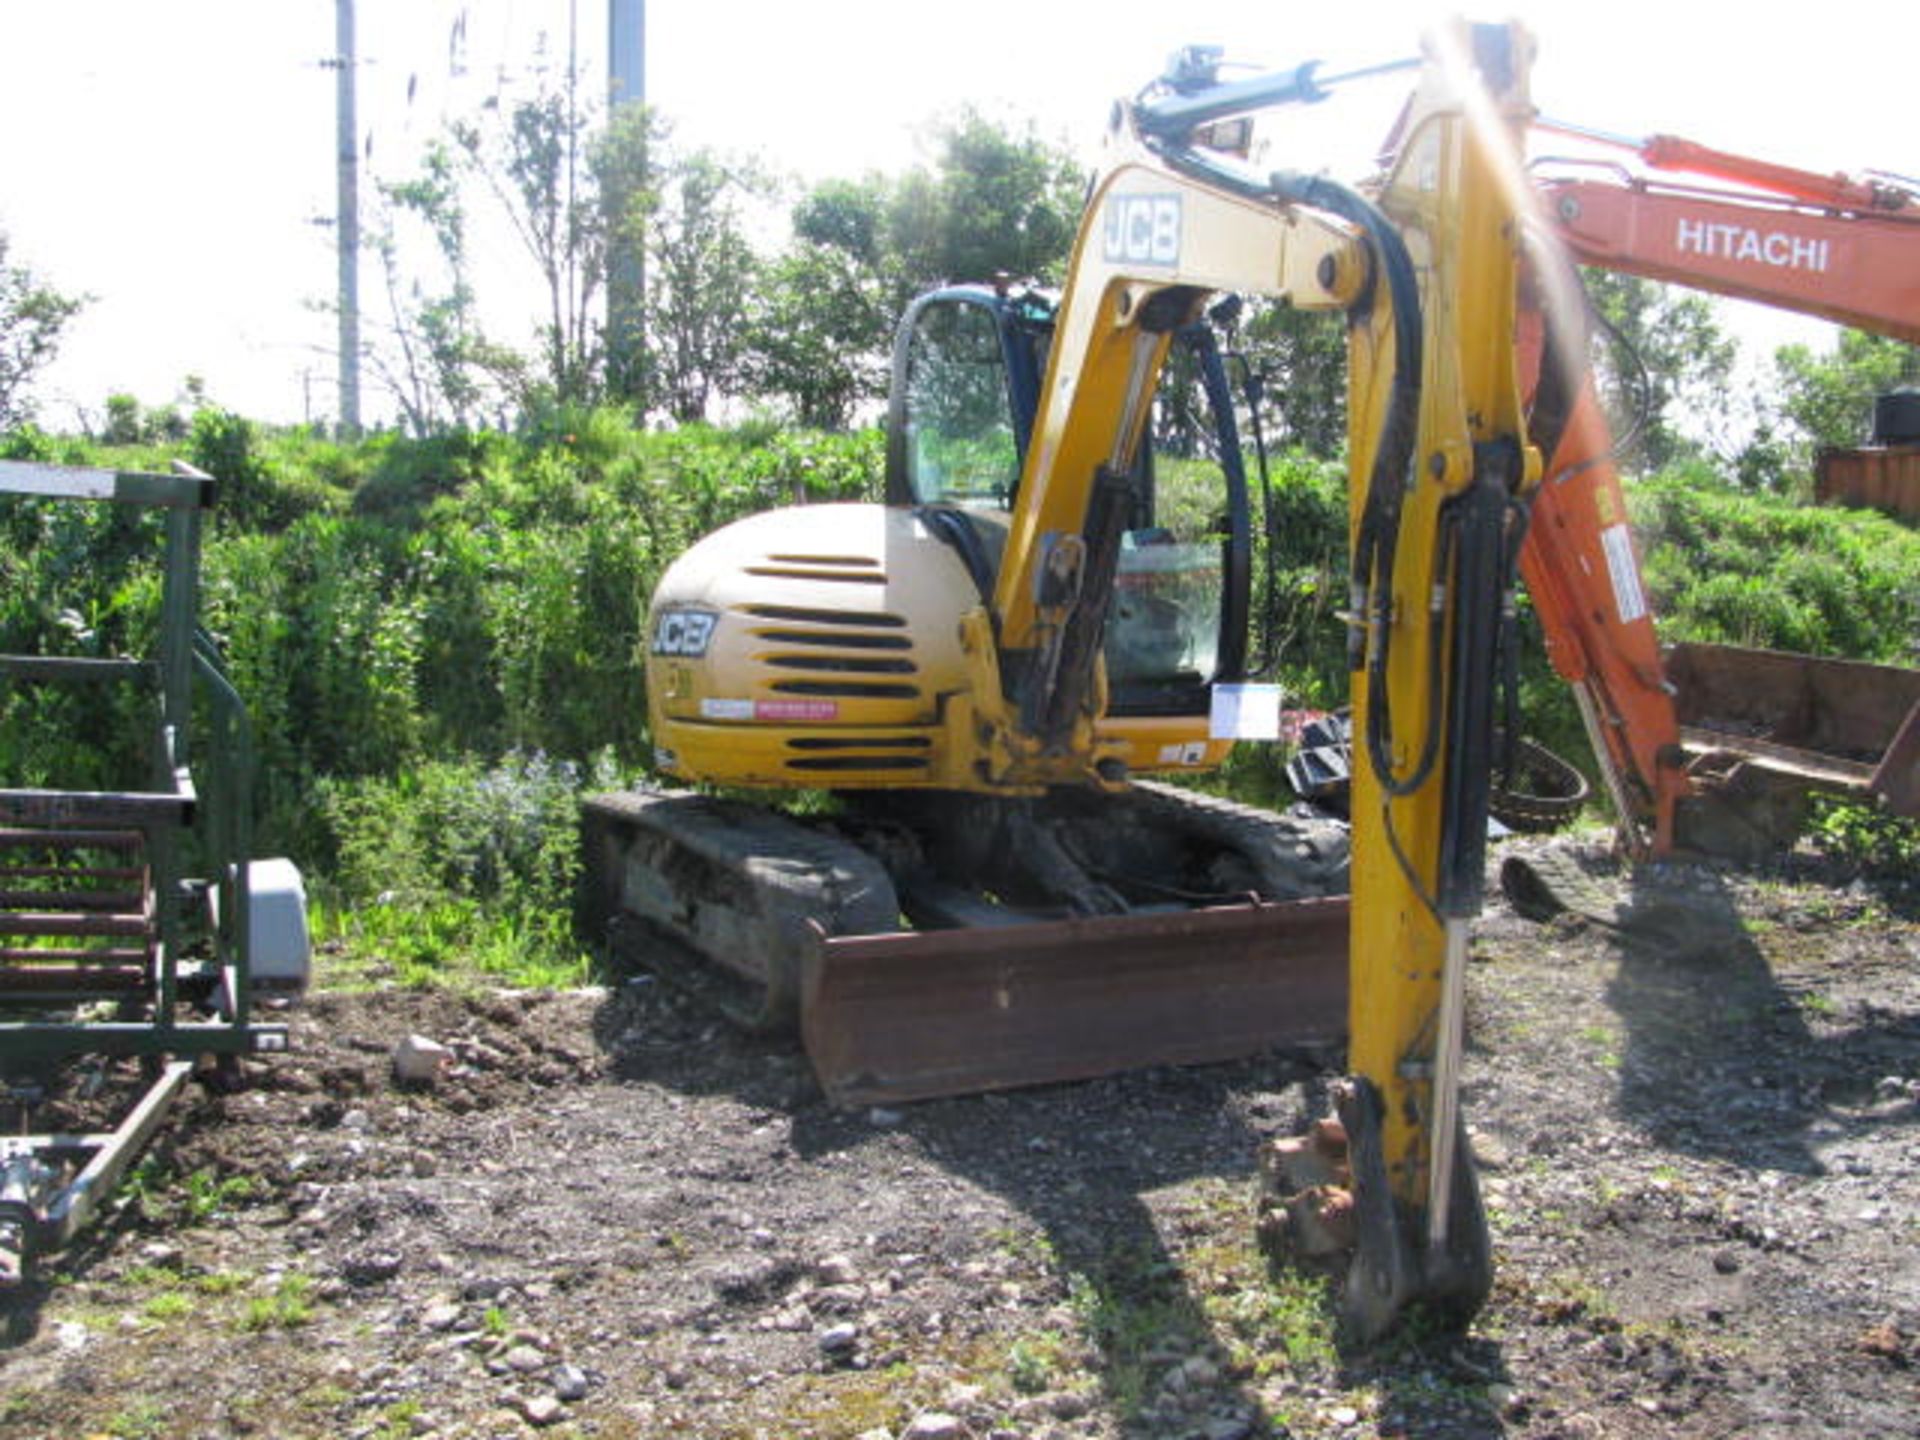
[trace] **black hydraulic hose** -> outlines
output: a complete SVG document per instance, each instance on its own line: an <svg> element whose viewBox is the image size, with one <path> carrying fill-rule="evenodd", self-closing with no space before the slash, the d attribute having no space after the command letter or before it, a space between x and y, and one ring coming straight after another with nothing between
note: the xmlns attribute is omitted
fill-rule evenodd
<svg viewBox="0 0 1920 1440"><path fill-rule="evenodd" d="M1277 657L1273 629L1273 617L1276 570L1273 502L1268 451L1260 412L1265 396L1265 375L1253 367L1244 353L1234 350L1223 355L1223 361L1236 361L1241 370L1260 482L1263 588L1260 606L1258 646L1255 659L1246 667L1249 676L1271 675Z"/></svg>
<svg viewBox="0 0 1920 1440"><path fill-rule="evenodd" d="M1365 742L1373 768L1385 793L1395 796L1411 794L1425 784L1439 755L1439 720L1430 725L1412 774L1397 778L1391 765L1391 717L1386 678L1391 633L1392 583L1404 493L1408 485L1416 440L1423 370L1424 339L1415 269L1406 246L1385 215L1357 192L1323 177L1276 172L1271 183L1282 196L1345 219L1361 230L1371 243L1388 290L1394 325L1395 357L1391 387L1351 558L1350 585L1354 615L1349 642L1349 671L1366 667L1368 704ZM1370 292L1356 302L1356 310L1371 303Z"/></svg>
<svg viewBox="0 0 1920 1440"><path fill-rule="evenodd" d="M1148 139L1173 167L1258 199L1277 198L1315 208L1350 222L1368 238L1378 266L1349 312L1350 319L1364 315L1372 304L1374 284L1384 276L1393 313L1396 362L1350 564L1349 672L1365 668L1368 717L1365 744L1378 781L1387 797L1404 797L1424 787L1438 759L1441 721L1435 718L1423 740L1420 758L1409 777L1396 778L1391 765L1391 717L1386 675L1390 648L1393 576L1403 496L1410 483L1422 388L1424 338L1415 268L1405 245L1384 213L1352 189L1326 178L1285 171L1272 173L1265 187L1249 184L1245 178L1190 147Z"/></svg>
<svg viewBox="0 0 1920 1440"><path fill-rule="evenodd" d="M1224 359L1212 331L1202 324L1192 328L1190 343L1199 362L1199 381L1213 413L1219 438L1221 470L1228 480L1228 532L1223 551L1223 597L1221 637L1216 673L1225 678L1243 678L1247 673L1247 638L1252 592L1252 551L1251 521L1246 477L1232 395L1226 376ZM1259 441L1263 484L1265 480L1264 443Z"/></svg>

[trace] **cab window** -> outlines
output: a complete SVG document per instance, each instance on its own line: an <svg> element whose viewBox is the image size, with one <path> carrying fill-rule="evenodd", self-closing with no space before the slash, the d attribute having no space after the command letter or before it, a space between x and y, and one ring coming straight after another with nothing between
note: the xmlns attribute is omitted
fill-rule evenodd
<svg viewBox="0 0 1920 1440"><path fill-rule="evenodd" d="M985 306L956 300L926 305L917 317L910 340L905 370L904 465L914 504L1006 509L1018 478L1018 454L1004 357L996 318Z"/></svg>

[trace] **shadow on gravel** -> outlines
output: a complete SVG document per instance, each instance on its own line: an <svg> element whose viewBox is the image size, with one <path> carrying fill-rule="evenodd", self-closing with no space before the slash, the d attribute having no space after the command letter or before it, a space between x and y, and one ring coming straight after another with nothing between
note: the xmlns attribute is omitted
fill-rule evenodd
<svg viewBox="0 0 1920 1440"><path fill-rule="evenodd" d="M1274 1357L1273 1375L1255 1378L1229 1359L1247 1340L1224 1332L1219 1303L1226 1260L1208 1250L1229 1235L1253 1246L1257 1153L1262 1142L1329 1110L1323 1074L1302 1058L1278 1055L1192 1069L1158 1068L1083 1082L849 1112L825 1103L796 1044L752 1038L700 1020L701 1055L675 1054L663 1043L653 1060L619 1043L626 1024L616 1000L595 1027L620 1079L694 1093L722 1093L788 1114L794 1153L810 1164L904 1139L938 1168L1001 1199L1036 1227L1038 1235L1001 1231L971 1238L977 1248L1020 1254L1066 1280L1066 1307L1094 1352L1102 1399L1130 1436L1204 1436L1214 1440L1277 1436L1340 1407L1342 1391L1362 1382L1379 1386L1391 1414L1445 1413L1447 1435L1484 1440L1507 1432L1463 1391L1506 1373L1498 1345L1433 1335L1374 1352L1338 1353L1326 1342L1334 1323L1331 1295L1308 1279L1245 1296L1250 1332L1297 1340L1302 1352ZM1214 1180L1196 1204L1154 1204L1156 1193L1197 1180ZM1303 1378L1279 1404L1262 1398L1290 1371ZM939 1254L942 1216L913 1216ZM1434 1375L1454 1377L1463 1395L1435 1399ZM1427 1433L1412 1419L1400 1433Z"/></svg>
<svg viewBox="0 0 1920 1440"><path fill-rule="evenodd" d="M40 1335L43 1313L61 1286L87 1280L103 1257L112 1251L136 1225L136 1206L109 1204L63 1248L54 1254L30 1253L23 1276L10 1285L0 1285L0 1364L9 1351L26 1345ZM82 1123L62 1109L54 1121L9 1097L0 1101L0 1134L83 1133L106 1126ZM176 1101L180 1112L149 1148L149 1155L167 1155L174 1134L193 1123L194 1105Z"/></svg>
<svg viewBox="0 0 1920 1440"><path fill-rule="evenodd" d="M61 1286L87 1280L103 1255L108 1253L124 1227L105 1222L85 1229L68 1248L50 1259L38 1257L24 1280L0 1291L0 1365L4 1364L7 1353L40 1337L44 1312L52 1303Z"/></svg>
<svg viewBox="0 0 1920 1440"><path fill-rule="evenodd" d="M1723 878L1713 871L1688 867L1653 867L1628 879L1615 937L1620 963L1606 996L1624 1024L1619 1093L1620 1110L1643 1126L1657 1145L1755 1168L1817 1176L1825 1171L1808 1134L1816 1121L1834 1121L1836 1107L1868 1106L1880 1076L1907 1073L1920 1049L1920 1015L1886 1011L1840 1033L1816 1034L1808 1016L1829 1003L1821 993L1784 984L1763 954ZM1855 1127L1915 1123L1914 1106L1904 1111L1846 1120Z"/></svg>

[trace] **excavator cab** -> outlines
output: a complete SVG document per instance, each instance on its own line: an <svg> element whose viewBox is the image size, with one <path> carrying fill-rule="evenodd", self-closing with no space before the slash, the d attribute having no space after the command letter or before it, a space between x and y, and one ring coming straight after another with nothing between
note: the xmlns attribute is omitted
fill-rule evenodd
<svg viewBox="0 0 1920 1440"><path fill-rule="evenodd" d="M1243 678L1252 548L1248 487L1227 375L1213 327L1203 318L1180 329L1161 377L1147 443L1137 449L1130 478L1135 499L1121 542L1102 646L1111 716L1206 716L1214 685ZM931 291L913 303L897 332L888 430L887 501L910 508L955 551L989 603L1000 569L1054 332L1054 303L1044 294L962 286Z"/></svg>

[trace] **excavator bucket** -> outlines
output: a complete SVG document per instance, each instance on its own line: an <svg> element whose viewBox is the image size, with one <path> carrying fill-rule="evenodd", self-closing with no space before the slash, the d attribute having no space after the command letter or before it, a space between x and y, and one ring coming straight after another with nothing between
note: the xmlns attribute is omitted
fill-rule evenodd
<svg viewBox="0 0 1920 1440"><path fill-rule="evenodd" d="M1857 797L1881 796L1896 815L1920 814L1920 670L1730 646L1681 643L1667 652L1667 672L1674 685L1682 738L1696 777L1738 790L1779 792L1795 798L1817 791Z"/></svg>
<svg viewBox="0 0 1920 1440"><path fill-rule="evenodd" d="M1888 806L1895 814L1912 819L1920 819L1920 700L1916 700L1892 742L1883 755L1870 784L1870 790L1884 797Z"/></svg>
<svg viewBox="0 0 1920 1440"><path fill-rule="evenodd" d="M820 935L804 962L801 1016L804 1043L826 1095L842 1106L901 1101L1090 1078L1148 1065L1219 1062L1277 1047L1328 1045L1344 1038L1347 1015L1348 901L1331 898L1278 903L1258 902L1160 914L1016 924L977 929L839 937Z"/></svg>

